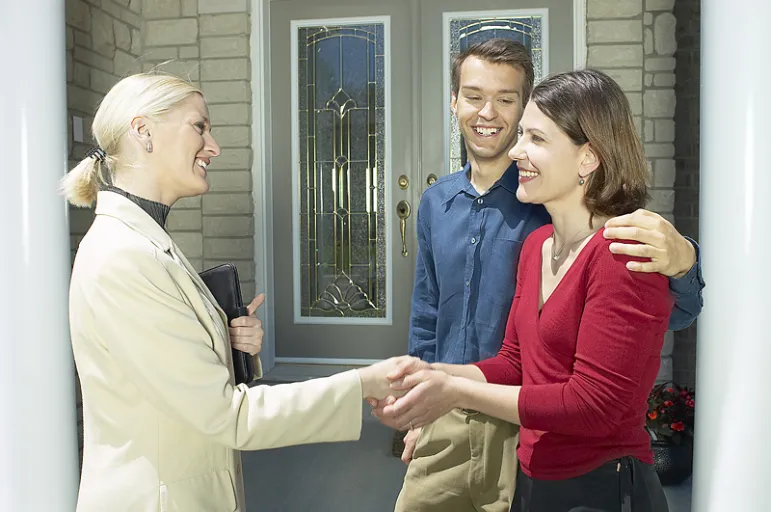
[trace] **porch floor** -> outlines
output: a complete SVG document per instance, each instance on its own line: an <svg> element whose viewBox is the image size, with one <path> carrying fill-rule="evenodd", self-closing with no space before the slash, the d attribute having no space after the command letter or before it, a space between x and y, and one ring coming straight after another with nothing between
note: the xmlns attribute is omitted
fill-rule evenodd
<svg viewBox="0 0 771 512"><path fill-rule="evenodd" d="M392 512L406 471L406 466L390 453L393 430L382 425L370 415L365 405L361 440L356 442L317 444L256 452L242 452L243 471L248 509L271 512L348 512ZM680 486L665 488L671 512L691 512L691 487L690 479Z"/></svg>

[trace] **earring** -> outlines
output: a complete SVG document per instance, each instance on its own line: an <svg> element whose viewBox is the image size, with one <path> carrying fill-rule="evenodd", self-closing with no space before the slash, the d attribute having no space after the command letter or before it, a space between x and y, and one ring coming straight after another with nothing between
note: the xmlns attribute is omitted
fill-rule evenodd
<svg viewBox="0 0 771 512"><path fill-rule="evenodd" d="M585 184L585 179L579 175L579 185L582 186Z"/></svg>
<svg viewBox="0 0 771 512"><path fill-rule="evenodd" d="M152 142L150 141L148 141L146 145L146 151L149 153L151 153L153 150Z"/></svg>

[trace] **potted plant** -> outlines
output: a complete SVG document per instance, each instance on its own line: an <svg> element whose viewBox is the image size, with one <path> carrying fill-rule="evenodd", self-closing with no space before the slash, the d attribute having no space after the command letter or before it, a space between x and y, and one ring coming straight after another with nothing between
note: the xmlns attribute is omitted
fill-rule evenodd
<svg viewBox="0 0 771 512"><path fill-rule="evenodd" d="M692 459L695 398L694 391L686 387L682 388L670 381L653 388L648 399L648 411L646 419L646 428L651 436L655 467L662 485L678 485L692 474Z"/></svg>

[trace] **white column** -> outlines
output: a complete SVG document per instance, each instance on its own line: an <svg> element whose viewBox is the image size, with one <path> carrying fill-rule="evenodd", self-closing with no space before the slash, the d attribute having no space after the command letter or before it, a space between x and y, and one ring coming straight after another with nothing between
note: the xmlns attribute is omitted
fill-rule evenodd
<svg viewBox="0 0 771 512"><path fill-rule="evenodd" d="M768 323L771 313L771 116L771 70L766 53L771 46L771 4L766 0L702 0L701 65L701 171L700 234L705 282L705 307L699 321L697 353L696 444L692 511L704 512L744 511L751 512L770 510L769 463L771 456L771 336Z"/></svg>
<svg viewBox="0 0 771 512"><path fill-rule="evenodd" d="M65 202L57 193L58 180L65 174L67 153L65 42L65 2L58 0L3 1L0 5L0 48L4 49L3 76L0 80L0 143L2 147L2 166L0 184L0 394L0 510L19 512L72 512L75 508L79 476L78 472L74 370L68 332L67 293L70 270L69 230Z"/></svg>

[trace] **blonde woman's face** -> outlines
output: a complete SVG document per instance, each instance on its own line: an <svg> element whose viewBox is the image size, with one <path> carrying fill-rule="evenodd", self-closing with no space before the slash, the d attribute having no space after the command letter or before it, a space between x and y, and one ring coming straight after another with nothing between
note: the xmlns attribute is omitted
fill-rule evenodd
<svg viewBox="0 0 771 512"><path fill-rule="evenodd" d="M211 133L208 109L202 95L194 94L173 110L154 123L152 130L153 159L158 171L157 179L163 194L172 203L181 198L197 196L208 191L207 170L212 158L220 155L221 150Z"/></svg>

